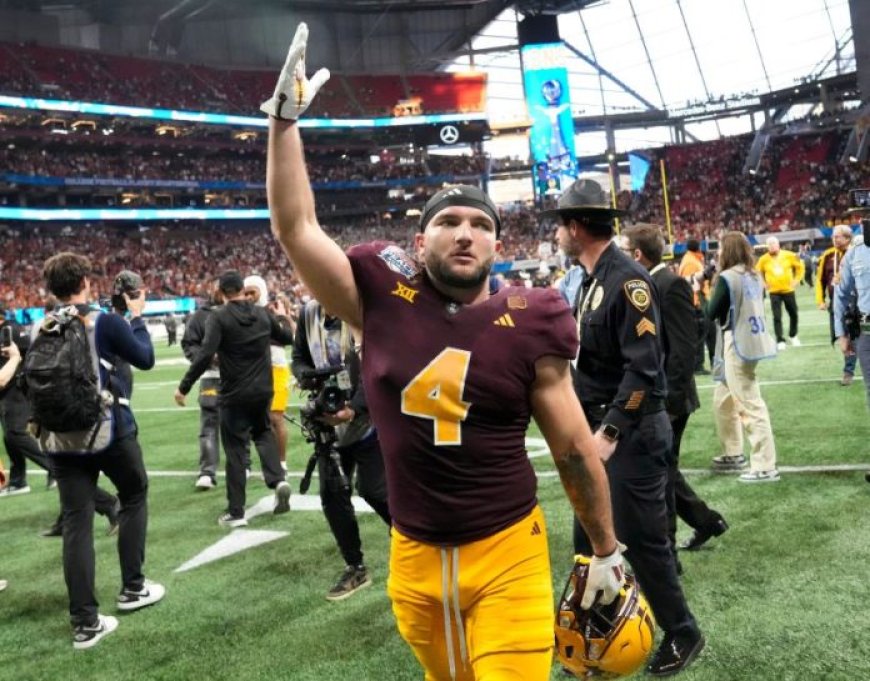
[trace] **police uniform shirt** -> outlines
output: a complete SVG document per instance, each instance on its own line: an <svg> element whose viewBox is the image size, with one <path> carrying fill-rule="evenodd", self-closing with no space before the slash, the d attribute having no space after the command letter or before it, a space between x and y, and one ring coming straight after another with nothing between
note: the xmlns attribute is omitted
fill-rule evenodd
<svg viewBox="0 0 870 681"><path fill-rule="evenodd" d="M601 255L591 275L586 275L574 301L580 346L576 364L575 387L591 421L612 424L623 430L635 424L643 414L660 409L666 393L658 304L648 273L642 266L626 257L612 242Z"/></svg>
<svg viewBox="0 0 870 681"><path fill-rule="evenodd" d="M850 296L856 295L859 313L863 316L870 315L870 246L865 244L852 247L847 253L842 262L840 284L835 288L834 301L834 323L836 336L841 337L845 335L843 317L849 305Z"/></svg>

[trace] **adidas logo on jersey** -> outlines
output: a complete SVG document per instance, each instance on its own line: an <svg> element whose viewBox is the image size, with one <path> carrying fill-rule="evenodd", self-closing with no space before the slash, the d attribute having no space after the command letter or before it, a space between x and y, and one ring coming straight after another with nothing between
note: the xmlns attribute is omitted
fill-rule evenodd
<svg viewBox="0 0 870 681"><path fill-rule="evenodd" d="M535 520L531 529L530 536L534 536L539 535L542 533L539 525Z"/></svg>
<svg viewBox="0 0 870 681"><path fill-rule="evenodd" d="M515 327L515 324L510 314L506 313L494 321L494 325L506 327Z"/></svg>

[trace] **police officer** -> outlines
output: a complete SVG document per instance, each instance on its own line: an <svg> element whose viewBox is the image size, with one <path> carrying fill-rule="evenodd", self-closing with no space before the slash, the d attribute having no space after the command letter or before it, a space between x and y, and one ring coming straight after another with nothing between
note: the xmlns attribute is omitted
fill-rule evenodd
<svg viewBox="0 0 870 681"><path fill-rule="evenodd" d="M319 419L335 428L342 471L349 481L357 470L359 493L388 525L392 524L388 508L384 467L377 434L372 424L359 374L359 361L348 325L325 312L317 301L312 300L305 305L297 327L293 347L291 369L301 387L306 388L306 371L342 365L347 366L354 392L350 401L334 414L325 414ZM342 600L373 583L363 560L359 529L351 499L351 487L331 485L327 462L321 457L317 461L322 508L347 566L325 597L330 601Z"/></svg>
<svg viewBox="0 0 870 681"><path fill-rule="evenodd" d="M858 243L854 243L843 259L840 271L840 282L834 292L834 318L835 334L839 339L842 352L848 357L851 352L856 353L861 366L868 401L870 405L870 245L866 244L867 233L870 226L870 211L861 209L864 238L855 237ZM857 300L857 323L851 326L858 326L850 333L846 315ZM870 473L866 473L865 478L870 483ZM855 331L860 334L854 339Z"/></svg>
<svg viewBox="0 0 870 681"><path fill-rule="evenodd" d="M665 635L660 646L648 665L648 673L658 676L675 674L688 666L703 648L705 640L685 600L669 540L666 489L669 460L672 455L672 430L665 408L666 393L658 302L648 274L642 266L624 256L612 241L614 218L622 213L610 207L600 186L592 180L578 180L561 195L557 208L543 213L541 217L558 219L557 239L566 256L578 259L584 277L572 303L577 320L580 348L576 363L575 385L608 473L617 536L628 546L625 553ZM576 553L590 553L589 541L575 520L574 539Z"/></svg>

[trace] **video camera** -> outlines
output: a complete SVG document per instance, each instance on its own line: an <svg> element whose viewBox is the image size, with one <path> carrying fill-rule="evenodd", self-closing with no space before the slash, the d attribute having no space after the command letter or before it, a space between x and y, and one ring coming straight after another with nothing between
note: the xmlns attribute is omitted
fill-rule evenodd
<svg viewBox="0 0 870 681"><path fill-rule="evenodd" d="M300 407L301 429L306 441L315 444L315 449L308 462L300 484L300 493L306 493L310 485L311 476L319 458L323 457L326 464L326 483L334 490L349 490L349 482L340 465L340 455L335 447L336 435L334 427L320 420L321 416L335 414L341 410L352 396L352 385L348 371L343 365L318 369L305 369L298 378L300 387L309 392L306 403Z"/></svg>
<svg viewBox="0 0 870 681"><path fill-rule="evenodd" d="M142 278L138 273L128 270L124 270L117 275L113 282L112 293L110 301L112 307L122 313L127 311L127 305L124 293L132 299L138 298L144 286Z"/></svg>
<svg viewBox="0 0 870 681"><path fill-rule="evenodd" d="M349 372L341 365L319 369L307 369L302 372L299 381L300 388L310 392L307 402L299 409L303 420L315 419L324 415L334 414L341 410L351 398L353 393Z"/></svg>

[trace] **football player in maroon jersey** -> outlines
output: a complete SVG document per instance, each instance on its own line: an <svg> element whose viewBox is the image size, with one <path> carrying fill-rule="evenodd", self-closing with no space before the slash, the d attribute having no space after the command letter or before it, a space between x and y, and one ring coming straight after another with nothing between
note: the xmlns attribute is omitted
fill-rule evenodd
<svg viewBox="0 0 870 681"><path fill-rule="evenodd" d="M307 79L303 62L308 29L302 24L298 29L274 95L260 108L270 115L267 180L273 231L316 300L351 325L362 342L363 381L371 413L381 440L393 523L388 589L399 630L426 671L426 679L500 678L542 681L549 678L553 643L553 599L545 524L536 496L536 478L524 448L526 428L533 416L550 447L570 501L590 539L594 555L582 604L611 603L623 582L621 549L614 535L606 477L596 445L571 382L569 363L577 353L577 333L567 305L550 289L488 291L488 274L499 249L500 219L495 205L479 188L462 186L444 189L431 198L423 210L414 256L387 242L363 244L344 252L319 227L296 121L329 75L324 69Z"/></svg>

